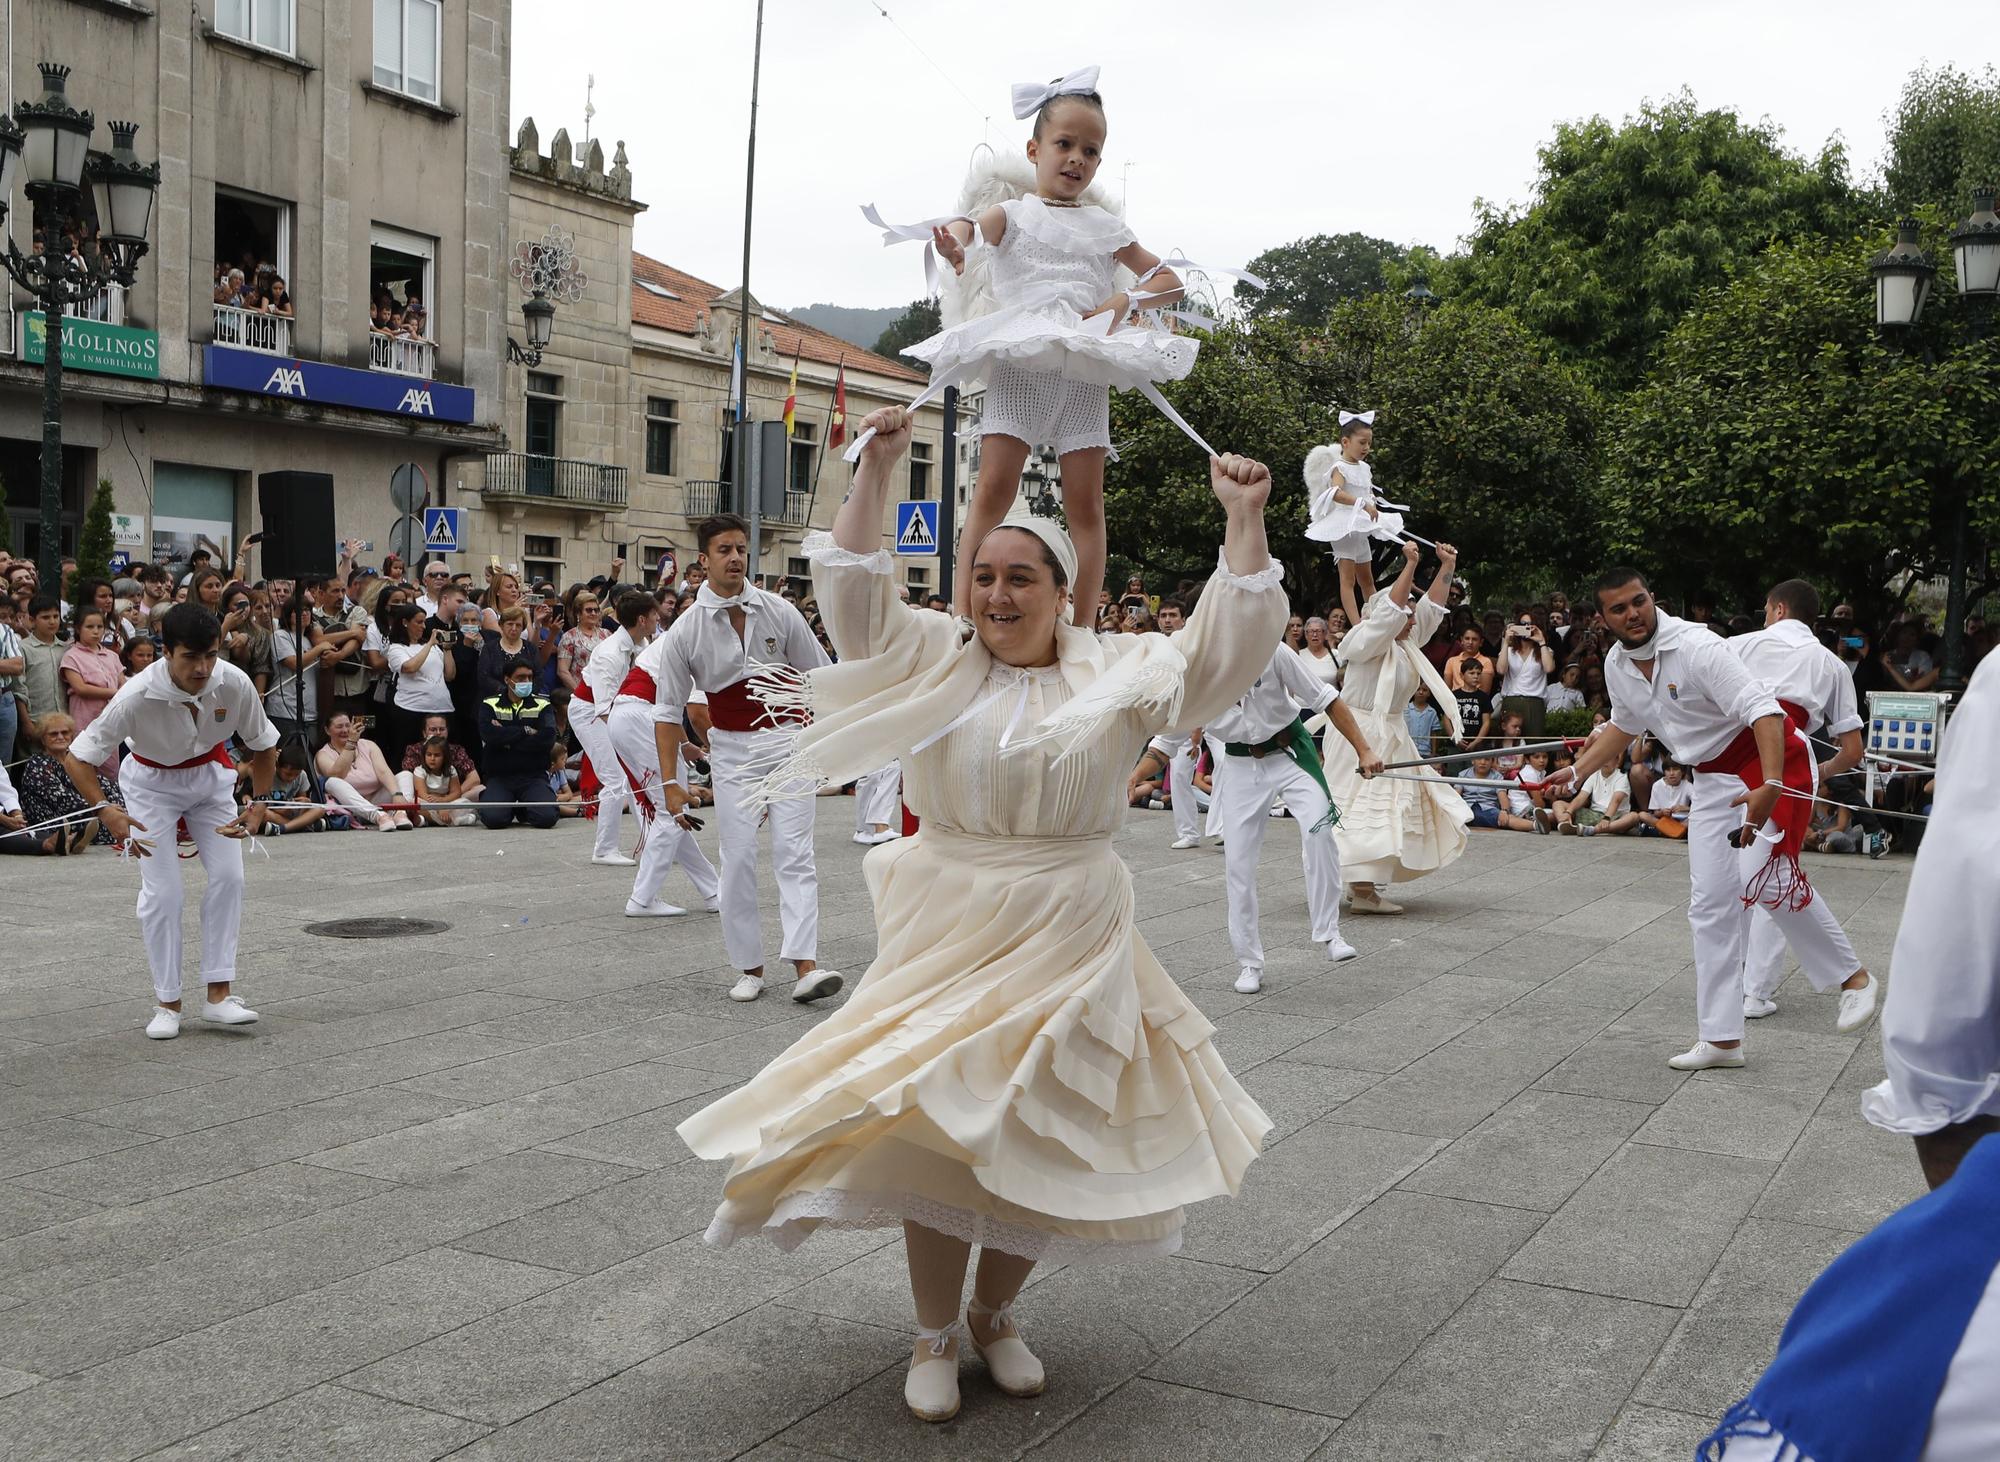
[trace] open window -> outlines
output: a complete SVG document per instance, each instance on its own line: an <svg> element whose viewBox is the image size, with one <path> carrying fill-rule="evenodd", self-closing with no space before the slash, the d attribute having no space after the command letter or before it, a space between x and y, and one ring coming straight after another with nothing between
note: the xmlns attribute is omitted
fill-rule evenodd
<svg viewBox="0 0 2000 1462"><path fill-rule="evenodd" d="M437 250L437 240L377 223L371 229L368 318L371 347L370 368L428 378L434 373L436 335L432 320Z"/></svg>
<svg viewBox="0 0 2000 1462"><path fill-rule="evenodd" d="M215 343L289 356L296 305L290 289L291 203L217 184L214 200L213 291Z"/></svg>

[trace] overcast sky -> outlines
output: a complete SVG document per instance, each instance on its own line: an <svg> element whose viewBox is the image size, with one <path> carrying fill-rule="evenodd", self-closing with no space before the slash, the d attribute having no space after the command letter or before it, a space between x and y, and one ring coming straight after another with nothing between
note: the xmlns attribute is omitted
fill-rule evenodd
<svg viewBox="0 0 2000 1462"><path fill-rule="evenodd" d="M1861 178L1879 170L1886 114L1908 72L1924 62L1982 69L2000 48L1992 0L1938 0L1912 10L1853 0L1449 1L1408 9L1324 0L1157 0L1141 6L1092 0L883 0L892 22L869 0L766 0L751 290L772 306L903 304L923 291L919 246L884 249L857 209L872 200L892 222L950 211L974 144L1021 148L1028 132L1009 112L1009 84L1099 63L1110 131L1100 181L1128 185L1127 218L1148 248L1230 265L1305 234L1353 231L1448 249L1471 227L1474 200L1523 201L1533 180L1536 151L1558 119L1629 116L1643 102L1689 88L1701 104L1776 122L1789 148L1810 155L1837 133ZM561 125L583 138L586 76L596 75L594 136L627 142L636 196L651 206L637 221L638 249L724 286L738 281L755 0L515 0L512 95L515 122L532 114L545 144Z"/></svg>

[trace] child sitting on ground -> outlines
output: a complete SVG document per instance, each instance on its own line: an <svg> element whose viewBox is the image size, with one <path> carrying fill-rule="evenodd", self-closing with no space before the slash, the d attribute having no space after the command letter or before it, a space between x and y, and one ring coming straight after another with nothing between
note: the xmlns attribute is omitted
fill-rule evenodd
<svg viewBox="0 0 2000 1462"><path fill-rule="evenodd" d="M275 776L269 792L262 797L251 799L265 803L318 803L305 766L304 754L297 741L287 741L279 751ZM319 829L325 822L329 813L323 804L303 807L285 807L266 816L264 831L276 835Z"/></svg>
<svg viewBox="0 0 2000 1462"><path fill-rule="evenodd" d="M582 815L584 799L572 780L568 768L568 746L559 738L551 750L549 770L549 784L557 805L559 817L576 817Z"/></svg>
<svg viewBox="0 0 2000 1462"><path fill-rule="evenodd" d="M423 807L421 818L430 826L472 826L478 821L477 812L464 800L462 783L449 755L450 745L445 736L432 736L423 743L421 766L414 778L415 800Z"/></svg>
<svg viewBox="0 0 2000 1462"><path fill-rule="evenodd" d="M1642 835L1684 840L1687 834L1687 820L1691 810L1691 788L1686 779L1686 768L1680 763L1669 761L1650 791L1648 810L1640 814Z"/></svg>

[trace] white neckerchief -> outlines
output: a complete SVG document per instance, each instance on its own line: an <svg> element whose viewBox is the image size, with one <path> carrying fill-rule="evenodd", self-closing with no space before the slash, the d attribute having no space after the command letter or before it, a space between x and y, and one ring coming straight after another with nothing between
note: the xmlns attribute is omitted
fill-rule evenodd
<svg viewBox="0 0 2000 1462"><path fill-rule="evenodd" d="M697 605L708 610L718 610L737 608L747 611L755 602L756 587L746 580L742 590L734 597L725 597L714 591L710 582L705 580L697 591Z"/></svg>

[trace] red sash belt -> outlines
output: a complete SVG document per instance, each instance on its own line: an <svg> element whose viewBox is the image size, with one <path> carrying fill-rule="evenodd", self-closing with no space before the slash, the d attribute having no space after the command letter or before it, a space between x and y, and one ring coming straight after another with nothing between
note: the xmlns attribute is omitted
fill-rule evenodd
<svg viewBox="0 0 2000 1462"><path fill-rule="evenodd" d="M1783 787L1802 796L1781 796L1769 820L1783 835L1766 862L1751 879L1742 896L1745 905L1761 904L1769 908L1798 910L1810 905L1814 892L1798 859L1811 818L1813 783L1812 757L1808 743L1800 734L1809 717L1798 705L1780 700L1787 724L1784 740ZM1696 766L1698 775L1734 775L1752 792L1766 781L1753 728L1746 727L1716 756Z"/></svg>
<svg viewBox="0 0 2000 1462"><path fill-rule="evenodd" d="M802 712L771 707L753 694L747 679L708 694L708 703L711 723L714 728L733 733L745 733L786 726L806 725L806 717Z"/></svg>
<svg viewBox="0 0 2000 1462"><path fill-rule="evenodd" d="M572 693L572 700L594 704L594 698L587 680L579 678L578 684Z"/></svg>
<svg viewBox="0 0 2000 1462"><path fill-rule="evenodd" d="M634 697L650 702L657 700L657 683L652 675L635 665L620 685L618 695Z"/></svg>
<svg viewBox="0 0 2000 1462"><path fill-rule="evenodd" d="M229 755L226 742L219 742L206 753L178 764L159 763L136 752L131 753L133 759L150 768L175 771L191 769L211 762L229 770L235 770L235 764Z"/></svg>

